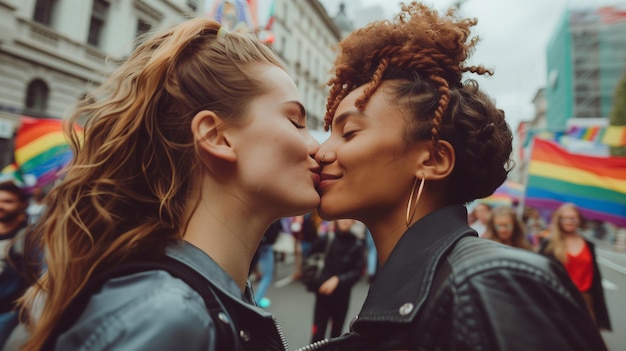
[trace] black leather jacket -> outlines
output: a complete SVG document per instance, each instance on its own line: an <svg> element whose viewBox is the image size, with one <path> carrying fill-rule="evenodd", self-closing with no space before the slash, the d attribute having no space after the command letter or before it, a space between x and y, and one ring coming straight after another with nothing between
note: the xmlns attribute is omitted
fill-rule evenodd
<svg viewBox="0 0 626 351"><path fill-rule="evenodd" d="M360 313L351 325L350 332L336 339L308 346L302 350L547 350L606 350L603 340L587 311L581 296L561 266L533 252L508 247L485 239L476 238L476 234L467 224L467 212L463 206L449 206L430 213L408 229L395 247L370 290Z"/></svg>

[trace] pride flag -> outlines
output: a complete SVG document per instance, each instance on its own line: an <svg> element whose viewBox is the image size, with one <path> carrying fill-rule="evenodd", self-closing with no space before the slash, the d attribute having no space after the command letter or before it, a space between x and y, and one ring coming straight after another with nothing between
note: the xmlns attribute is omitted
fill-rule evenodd
<svg viewBox="0 0 626 351"><path fill-rule="evenodd" d="M574 203L586 218L606 221L622 227L626 227L626 157L594 157L569 153L554 142L539 139L535 139L528 168L528 176L524 201L525 205L546 210L554 210L563 203L568 202Z"/></svg>
<svg viewBox="0 0 626 351"><path fill-rule="evenodd" d="M58 119L50 119L26 117L21 118L21 124L16 134L14 155L15 157L15 163L21 176L25 178L32 178L36 180L36 185L43 186L59 178L59 171L63 169L72 159L73 155L62 129L63 121Z"/></svg>
<svg viewBox="0 0 626 351"><path fill-rule="evenodd" d="M486 203L492 207L505 206L512 206L519 203L524 191L524 186L518 183L510 181L505 181L502 185L495 190L493 194L488 197L481 199L480 202Z"/></svg>

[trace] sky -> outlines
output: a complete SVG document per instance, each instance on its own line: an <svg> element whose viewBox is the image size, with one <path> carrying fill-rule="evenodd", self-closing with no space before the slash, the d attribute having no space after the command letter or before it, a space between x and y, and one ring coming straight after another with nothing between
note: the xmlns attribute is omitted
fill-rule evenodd
<svg viewBox="0 0 626 351"><path fill-rule="evenodd" d="M481 65L494 71L494 75L490 77L483 77L473 74L467 74L466 78L476 79L483 90L495 100L497 106L505 111L506 118L512 129L516 129L520 121L533 119L535 111L532 101L538 90L546 85L547 78L546 69L546 51L548 43L567 7L581 7L617 4L625 4L626 0L446 0L424 0L424 3L441 11L445 11L456 2L461 1L459 15L463 17L476 17L479 23L473 28L473 34L479 36L480 40L467 63L471 65ZM320 0L331 17L337 13L340 3L345 3L348 16L358 23L362 16L355 19L355 14L359 8L381 6L380 17L390 19L400 10L399 1L391 0ZM271 0L258 0L261 8L266 3L271 3ZM206 0L209 5L214 0Z"/></svg>
<svg viewBox="0 0 626 351"><path fill-rule="evenodd" d="M532 101L539 89L545 86L547 81L546 64L546 53L548 42L563 16L567 7L582 7L617 4L625 4L625 0L463 0L458 14L463 17L473 17L478 19L478 24L473 27L473 34L478 35L480 40L468 62L472 65L481 65L494 71L494 76L484 78L474 74L467 74L465 78L472 78L477 80L481 88L495 100L498 107L504 110L507 121L514 130L522 120L530 120L534 117L535 109ZM380 6L383 10L380 17L391 19L400 9L399 2L391 0L344 1L349 17L354 17L354 13L359 7ZM459 0L427 0L423 2L443 12ZM341 0L320 0L332 17L336 14Z"/></svg>

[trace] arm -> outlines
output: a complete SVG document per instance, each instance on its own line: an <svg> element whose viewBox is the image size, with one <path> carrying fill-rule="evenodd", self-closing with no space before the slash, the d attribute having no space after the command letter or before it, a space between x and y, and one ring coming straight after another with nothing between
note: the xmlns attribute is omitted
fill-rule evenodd
<svg viewBox="0 0 626 351"><path fill-rule="evenodd" d="M455 300L453 329L458 332L454 339L460 349L475 350L543 350L547 351L562 350L606 350L601 336L588 314L580 295L563 270L554 263L550 263L554 275L543 274L523 267L485 271L472 277L458 287L456 292L460 297Z"/></svg>
<svg viewBox="0 0 626 351"><path fill-rule="evenodd" d="M359 241L357 242L350 252L350 259L351 265L350 269L343 273L338 275L339 281L339 286L346 285L351 286L355 284L361 277L363 271L364 265L364 252L363 247Z"/></svg>

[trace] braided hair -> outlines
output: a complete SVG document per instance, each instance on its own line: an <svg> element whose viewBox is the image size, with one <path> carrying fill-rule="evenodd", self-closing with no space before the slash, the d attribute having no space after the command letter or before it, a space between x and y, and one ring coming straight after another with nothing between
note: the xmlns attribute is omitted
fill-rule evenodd
<svg viewBox="0 0 626 351"><path fill-rule="evenodd" d="M491 194L506 178L512 164L509 158L512 148L512 134L504 118L504 112L498 109L488 96L478 89L478 84L473 80L462 81L465 72L490 76L494 72L481 66L467 66L465 62L478 42L478 37L471 37L471 28L477 24L477 19L457 18L453 8L442 15L422 3L401 4L401 11L393 21L377 21L353 32L339 43L339 53L334 66L334 75L328 83L330 90L327 102L327 112L324 118L325 129L329 129L339 104L351 91L363 86L363 92L355 102L355 107L363 111L371 97L384 81L390 81L397 102L411 112L412 122L406 133L407 142L431 139L435 148L439 147L439 140L445 140L451 143L457 155L454 169L451 175L451 202L462 203Z"/></svg>

